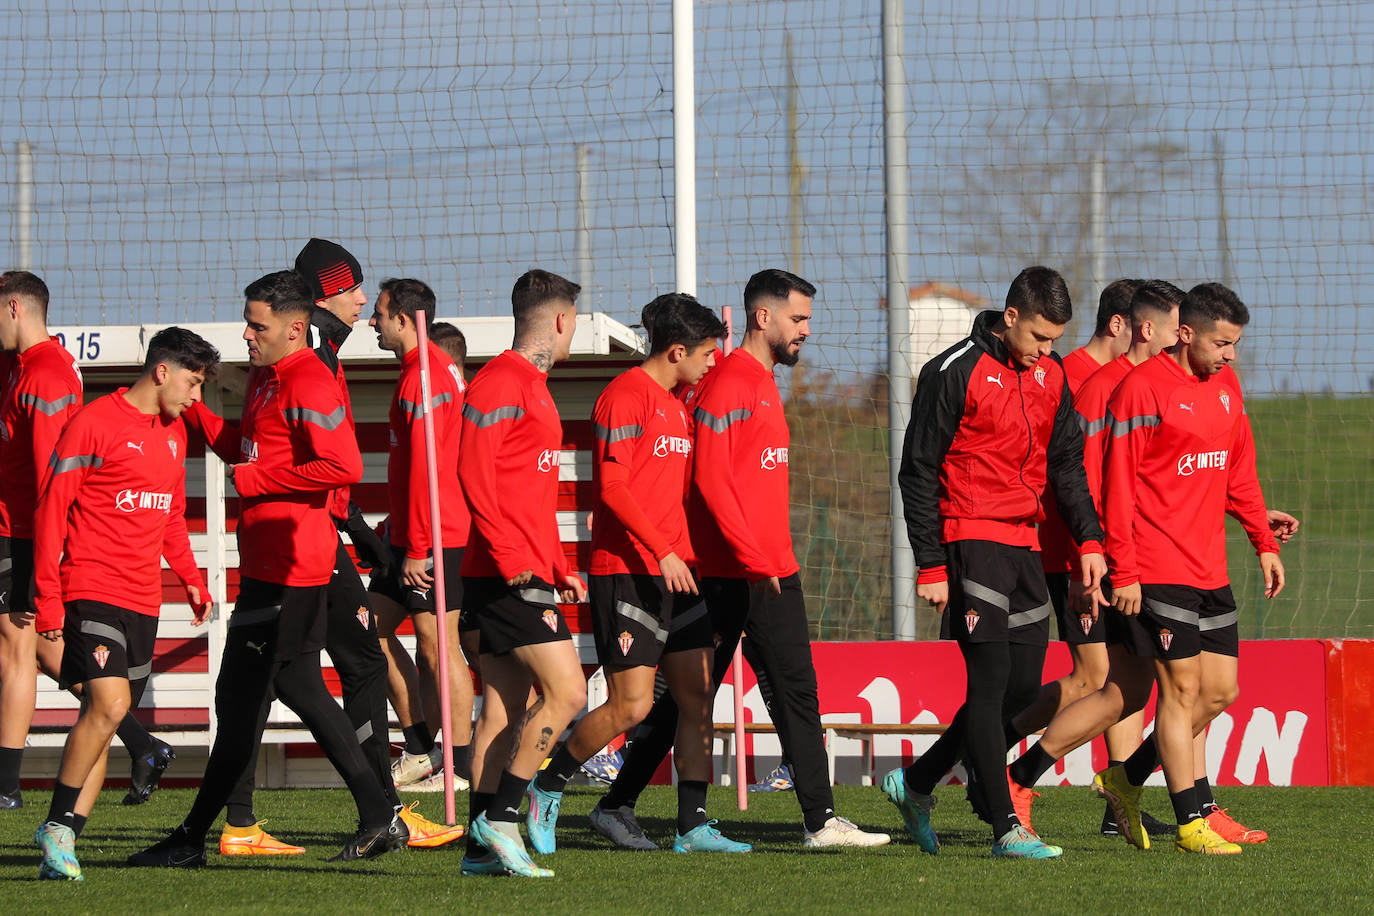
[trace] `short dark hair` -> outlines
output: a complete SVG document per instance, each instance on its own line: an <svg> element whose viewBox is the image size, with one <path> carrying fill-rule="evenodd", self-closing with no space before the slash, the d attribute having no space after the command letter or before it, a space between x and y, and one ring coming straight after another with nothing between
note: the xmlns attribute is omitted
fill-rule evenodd
<svg viewBox="0 0 1374 916"><path fill-rule="evenodd" d="M41 278L31 272L22 270L10 270L0 275L0 296L24 296L36 302L42 314L46 318L50 295L48 287Z"/></svg>
<svg viewBox="0 0 1374 916"><path fill-rule="evenodd" d="M205 339L189 330L175 326L159 330L149 341L143 369L145 373L162 363L171 363L194 372L212 375L219 366L220 352Z"/></svg>
<svg viewBox="0 0 1374 916"><path fill-rule="evenodd" d="M669 293L658 296L642 309L641 323L650 338L650 354L663 353L676 344L682 344L691 349L708 340L716 339L725 335L726 327L712 310L700 304L694 296L686 293Z"/></svg>
<svg viewBox="0 0 1374 916"><path fill-rule="evenodd" d="M747 315L753 315L757 308L756 304L759 299L768 298L787 299L791 292L797 292L809 298L813 298L818 290L813 284L793 273L779 269L766 269L753 274L745 285L743 296L743 304Z"/></svg>
<svg viewBox="0 0 1374 916"><path fill-rule="evenodd" d="M1135 324L1144 320L1146 313L1150 312L1166 315L1182 302L1185 295L1183 291L1168 281L1158 280L1149 280L1141 282L1131 299L1130 308L1130 317Z"/></svg>
<svg viewBox="0 0 1374 916"><path fill-rule="evenodd" d="M1033 266L1022 270L1013 281L1009 288L1006 299L1006 308L1016 308L1019 314L1029 316L1041 315L1053 324L1064 325L1072 319L1072 306L1067 286L1061 275L1053 269L1042 266Z"/></svg>
<svg viewBox="0 0 1374 916"><path fill-rule="evenodd" d="M244 298L249 301L265 302L274 313L300 314L308 319L315 307L310 288L306 280L294 270L284 270L267 274L249 284L244 290Z"/></svg>
<svg viewBox="0 0 1374 916"><path fill-rule="evenodd" d="M417 313L421 312L425 314L427 325L432 324L436 309L436 299L434 291L426 284L419 280L406 278L389 278L381 281L379 285L379 300L382 293L389 294L388 311L389 317L404 315L414 324Z"/></svg>
<svg viewBox="0 0 1374 916"><path fill-rule="evenodd" d="M465 336L461 330L449 322L435 322L429 329L430 340L448 355L457 365L461 366L465 364L467 349Z"/></svg>
<svg viewBox="0 0 1374 916"><path fill-rule="evenodd" d="M1133 298L1137 290L1145 281L1137 279L1122 278L1114 281L1106 286L1100 294L1094 332L1094 336L1100 336L1106 333L1113 317L1120 316L1128 321L1132 320L1132 306Z"/></svg>
<svg viewBox="0 0 1374 916"><path fill-rule="evenodd" d="M1210 329L1217 321L1223 321L1242 327L1248 324L1250 316L1247 307L1231 289L1219 283L1210 282L1200 284L1190 289L1180 304L1180 324L1185 324L1196 330Z"/></svg>
<svg viewBox="0 0 1374 916"><path fill-rule="evenodd" d="M532 269L523 274L515 283L511 294L512 312L517 324L529 319L547 303L558 301L574 302L581 289L579 285L563 277L541 269Z"/></svg>

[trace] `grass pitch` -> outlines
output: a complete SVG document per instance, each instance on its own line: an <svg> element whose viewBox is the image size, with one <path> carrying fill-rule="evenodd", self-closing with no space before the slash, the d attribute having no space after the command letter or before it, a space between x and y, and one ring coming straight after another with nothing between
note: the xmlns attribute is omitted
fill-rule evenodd
<svg viewBox="0 0 1374 916"><path fill-rule="evenodd" d="M1224 788L1218 795L1244 823L1269 830L1273 839L1234 857L1205 858L1177 853L1167 841L1144 853L1097 834L1103 807L1087 788L1045 789L1034 813L1041 834L1066 850L1060 861L1028 862L991 860L988 830L972 816L959 788L941 788L934 820L943 845L938 857L921 854L908 840L892 807L875 788L836 787L838 809L862 825L892 831L894 844L872 850L803 851L796 798L790 793L751 795L749 811L737 812L732 790L713 788L709 802L727 835L756 844L751 855L685 855L615 851L589 830L586 815L599 793L572 788L564 798L559 853L539 859L558 873L553 880L460 877L461 842L438 850L410 850L351 866L326 862L352 830L354 814L344 791L260 791L257 811L276 835L309 848L302 857L228 859L211 852L209 867L198 871L126 869L124 857L161 837L190 806L189 790L162 790L142 808L120 808L118 791L106 793L77 849L87 876L82 883L39 882L32 835L48 804L46 793L25 792L26 808L0 814L0 869L7 911L107 914L181 912L213 913L620 912L684 913L747 912L1062 912L1121 911L1374 912L1374 854L1369 843L1368 812L1374 809L1374 788ZM640 799L640 819L652 839L671 846L676 796L670 788L652 788ZM1164 818L1170 811L1163 789L1149 789L1146 807ZM439 798L420 795L428 816L439 817Z"/></svg>

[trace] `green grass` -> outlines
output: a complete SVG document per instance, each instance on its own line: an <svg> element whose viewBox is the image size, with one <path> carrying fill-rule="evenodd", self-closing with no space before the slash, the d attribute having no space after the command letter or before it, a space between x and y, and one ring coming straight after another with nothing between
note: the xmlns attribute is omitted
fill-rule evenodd
<svg viewBox="0 0 1374 916"><path fill-rule="evenodd" d="M1374 855L1367 841L1367 811L1374 807L1374 788L1229 788L1218 793L1241 821L1270 830L1273 839L1236 857L1206 859L1175 852L1168 843L1143 853L1096 833L1103 805L1085 789L1048 789L1036 804L1036 827L1066 852L1052 863L990 860L987 831L970 813L959 789L941 789L934 821L944 844L938 857L923 855L901 835L888 848L803 852L795 798L789 793L751 796L749 812L736 812L731 790L713 788L710 805L729 835L755 843L755 853L742 856L691 856L613 851L587 828L586 814L598 795L592 790L570 790L565 799L558 854L540 859L559 873L549 880L459 877L460 847L411 851L348 866L324 861L340 847L353 819L344 791L263 791L258 796L259 815L272 818L268 828L309 848L305 856L279 859L229 859L211 854L209 867L198 872L126 869L124 856L160 837L182 815L192 799L190 791L163 790L141 808L120 808L117 793L107 793L78 847L87 876L81 884L39 882L31 833L48 805L45 793L26 793L26 809L0 814L0 871L11 905L30 912L93 913L229 912L342 913L647 911L657 913L750 912L964 912L1092 910L1169 912L1187 910L1266 912L1356 912L1374 909ZM837 787L839 810L863 824L901 832L896 813L875 788ZM641 821L655 840L672 841L673 790L655 787L640 802ZM1162 816L1169 807L1162 789L1149 789L1146 803ZM435 816L439 800L429 795L421 806Z"/></svg>

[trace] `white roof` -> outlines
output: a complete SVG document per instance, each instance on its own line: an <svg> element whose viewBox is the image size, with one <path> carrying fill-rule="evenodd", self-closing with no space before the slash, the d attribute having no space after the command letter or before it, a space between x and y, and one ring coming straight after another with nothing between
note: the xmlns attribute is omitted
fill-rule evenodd
<svg viewBox="0 0 1374 916"><path fill-rule="evenodd" d="M60 337L81 367L108 367L141 366L146 354L146 341L168 324L161 324L50 327L50 333ZM578 313L578 327L572 343L572 357L635 356L647 353L646 342L640 333L601 313ZM435 320L451 322L462 330L466 338L469 360L485 361L510 347L515 322L509 315L459 318L439 316ZM242 336L243 322L218 322L214 323L189 323L180 325L204 337L220 351L224 364L247 364L247 351ZM375 334L360 320L339 353L344 363L372 362L394 359L394 355L377 347Z"/></svg>

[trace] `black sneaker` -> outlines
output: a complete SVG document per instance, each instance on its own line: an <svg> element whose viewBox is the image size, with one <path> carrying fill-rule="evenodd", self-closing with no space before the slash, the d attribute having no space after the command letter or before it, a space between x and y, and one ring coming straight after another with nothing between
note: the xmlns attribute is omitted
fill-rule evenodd
<svg viewBox="0 0 1374 916"><path fill-rule="evenodd" d="M1142 825L1149 836L1175 836L1177 828L1162 822L1152 816L1147 812L1141 811ZM1101 834L1106 837L1115 837L1120 835L1110 804L1105 809L1101 827Z"/></svg>
<svg viewBox="0 0 1374 916"><path fill-rule="evenodd" d="M399 850L406 847L409 839L409 830L397 814L386 827L368 828L362 827L346 844L341 852L329 860L346 862L361 859L369 859L377 857L387 852Z"/></svg>
<svg viewBox="0 0 1374 916"><path fill-rule="evenodd" d="M203 837L199 842L191 838L183 828L179 827L167 837L147 849L130 855L127 860L128 865L138 867L196 868L206 866L206 856Z"/></svg>
<svg viewBox="0 0 1374 916"><path fill-rule="evenodd" d="M13 810L23 808L22 791L17 787L10 793L0 793L0 810Z"/></svg>
<svg viewBox="0 0 1374 916"><path fill-rule="evenodd" d="M131 767L130 784L128 791L121 803L126 806L140 805L148 800L155 789L161 776L176 757L175 748L155 738L155 751L133 759Z"/></svg>

